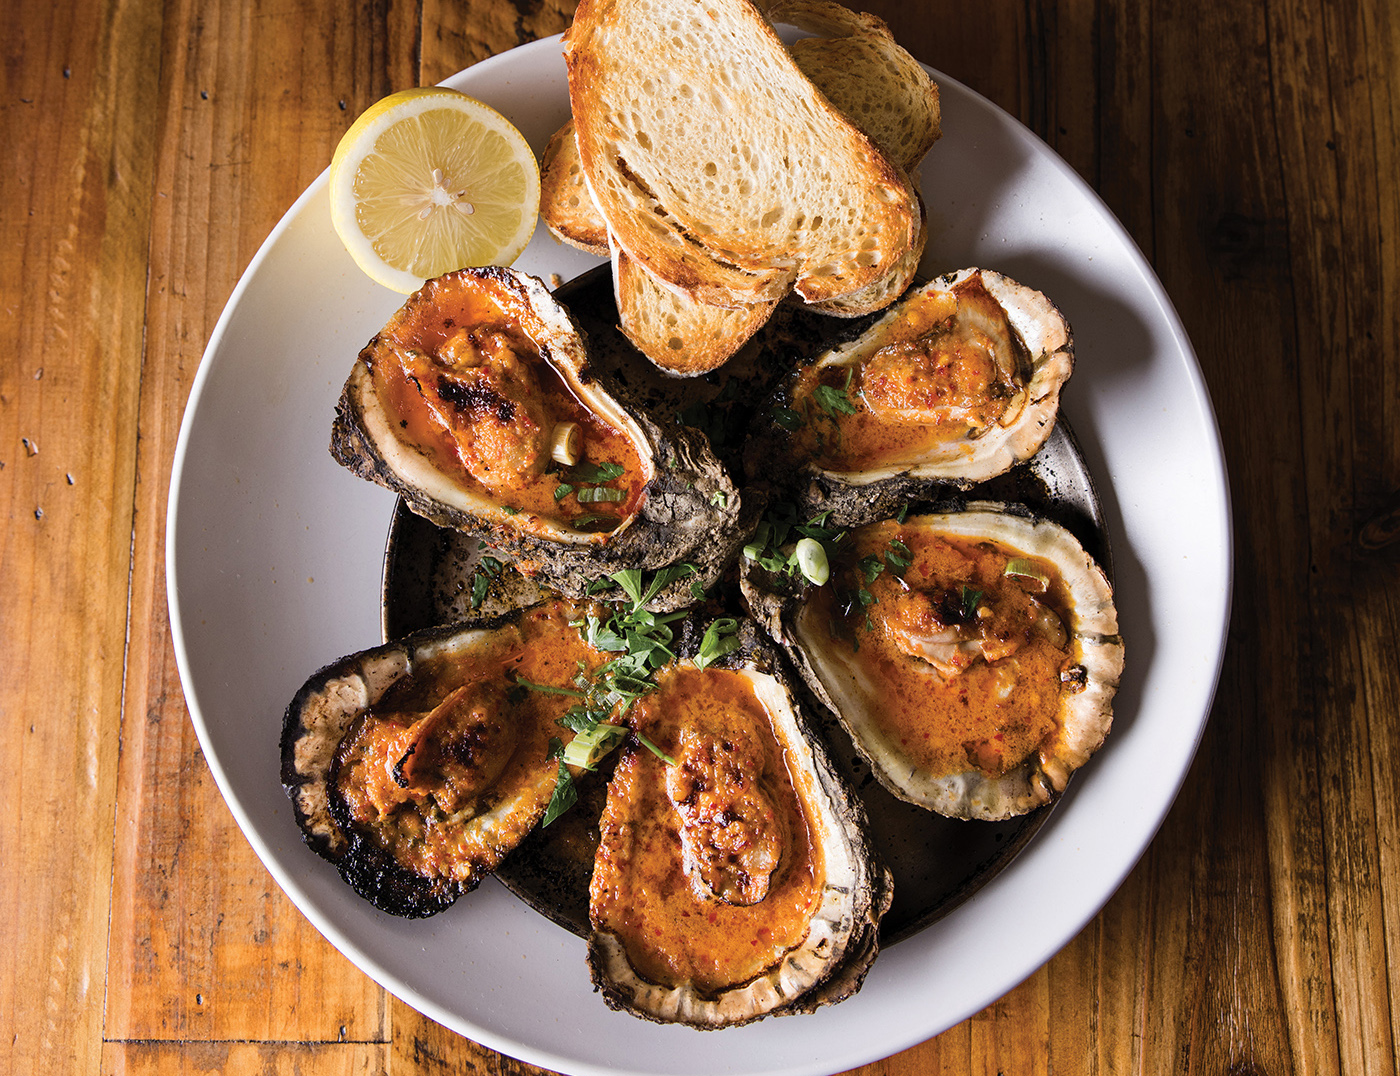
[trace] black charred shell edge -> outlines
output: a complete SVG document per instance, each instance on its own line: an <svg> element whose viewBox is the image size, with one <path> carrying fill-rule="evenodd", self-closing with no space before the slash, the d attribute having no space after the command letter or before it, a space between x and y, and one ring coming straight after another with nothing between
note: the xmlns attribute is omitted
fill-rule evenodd
<svg viewBox="0 0 1400 1076"><path fill-rule="evenodd" d="M479 877L466 884L430 878L409 871L352 826L342 800L333 794L336 751L332 752L325 772L300 773L296 766L296 746L305 737L317 733L303 721L309 701L323 692L331 681L361 675L366 661L398 651L405 653L406 670L412 671L420 647L438 642L466 630L490 630L514 620L523 610L488 618L467 619L452 625L424 629L397 641L368 648L328 664L310 676L290 702L284 714L281 741L281 783L292 804L294 816L306 846L336 867L347 885L381 911L407 918L423 918L440 912L479 883ZM332 830L323 833L302 808L300 793L305 787L319 783L324 785Z"/></svg>
<svg viewBox="0 0 1400 1076"><path fill-rule="evenodd" d="M893 877L874 844L864 804L834 763L825 740L809 711L813 701L784 652L770 643L759 624L747 617L740 617L738 635L741 645L709 666L733 670L751 669L778 679L790 697L800 733L811 747L816 782L831 800L835 813L847 823L843 830L854 843L853 856L866 866L865 884L857 886L857 901L852 910L854 921L864 925L852 931L839 961L817 983L773 1009L722 1025L686 1024L701 1030L719 1030L751 1023L768 1017L811 1013L823 1006L841 1001L858 992L879 951L879 923L893 900ZM608 1006L658 1023L673 1024L680 1022L633 1006L627 992L601 975L602 951L595 931L588 939L588 960L592 981ZM683 629L678 657L692 659L706 621L696 615ZM741 988L748 983L736 983L725 989ZM719 996L702 994L709 999Z"/></svg>

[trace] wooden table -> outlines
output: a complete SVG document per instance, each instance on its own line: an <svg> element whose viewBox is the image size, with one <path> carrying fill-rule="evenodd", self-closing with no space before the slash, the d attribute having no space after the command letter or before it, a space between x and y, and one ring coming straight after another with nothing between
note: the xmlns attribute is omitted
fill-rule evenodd
<svg viewBox="0 0 1400 1076"><path fill-rule="evenodd" d="M229 816L196 746L173 662L162 558L168 478L183 405L213 323L260 241L329 158L350 120L385 92L437 80L490 54L566 27L569 0L387 0L351 5L323 0L9 0L3 16L4 92L0 102L0 342L0 749L11 762L0 790L0 1064L4 1072L536 1072L443 1030L384 993L324 942L273 884ZM1097 189L1153 262L1195 343L1221 423L1234 499L1237 563L1230 645L1212 719L1181 797L1142 862L1099 916L1055 958L993 1006L941 1036L862 1073L1395 1073L1400 1018L1400 544L1364 549L1358 531L1400 488L1400 10L1389 0L1235 0L1222 4L1075 0L926 5L869 0L916 56L969 84L1030 125Z"/></svg>

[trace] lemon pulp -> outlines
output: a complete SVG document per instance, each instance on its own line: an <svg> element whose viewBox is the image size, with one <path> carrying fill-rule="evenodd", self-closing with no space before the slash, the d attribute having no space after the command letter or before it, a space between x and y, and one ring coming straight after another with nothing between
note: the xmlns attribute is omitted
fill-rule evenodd
<svg viewBox="0 0 1400 1076"><path fill-rule="evenodd" d="M331 165L330 190L333 223L353 258L374 279L401 292L412 292L426 279L466 266L510 263L521 253L533 232L539 211L539 172L534 154L519 131L490 107L455 91L435 87L404 91L383 99L364 113L343 137Z"/></svg>

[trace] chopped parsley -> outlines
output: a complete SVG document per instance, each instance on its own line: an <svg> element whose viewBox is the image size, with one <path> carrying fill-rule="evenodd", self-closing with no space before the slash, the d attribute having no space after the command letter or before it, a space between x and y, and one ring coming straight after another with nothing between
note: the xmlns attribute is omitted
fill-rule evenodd
<svg viewBox="0 0 1400 1076"><path fill-rule="evenodd" d="M830 511L823 512L804 522L799 521L795 505L789 502L776 502L756 528L753 539L743 548L743 555L773 574L791 576L800 571L800 564L795 544L789 547L789 539L794 536L811 539L820 544L828 559L833 559L836 548L846 537L846 529L829 526Z"/></svg>
<svg viewBox="0 0 1400 1076"><path fill-rule="evenodd" d="M478 564L472 575L470 607L472 611L478 610L487 593L491 581L499 575L505 566L503 562L491 555L484 555L479 559Z"/></svg>
<svg viewBox="0 0 1400 1076"><path fill-rule="evenodd" d="M788 407L778 406L772 410L773 421L782 428L791 432L799 429L805 425L805 420L799 412Z"/></svg>
<svg viewBox="0 0 1400 1076"><path fill-rule="evenodd" d="M636 568L618 572L589 586L590 594L617 585L628 600L609 603L607 614L589 614L579 624L590 647L617 655L586 676L582 668L574 680L574 689L541 685L516 676L514 683L529 690L572 697L578 700L565 711L558 722L577 736L596 737L600 724L618 725L637 699L655 690L654 672L675 661L673 624L688 615L684 610L658 615L644 606L667 585L699 572L694 565L684 564L658 571L649 578ZM713 622L701 643L697 666L702 667L737 646L737 620ZM560 749L560 774L542 825L548 825L577 801L577 791ZM638 732L636 739L670 765L675 762ZM624 738L612 733L601 744L614 746Z"/></svg>
<svg viewBox="0 0 1400 1076"><path fill-rule="evenodd" d="M844 385L840 389L827 385L820 385L813 391L813 398L826 414L835 420L839 414L854 415L857 409L848 394L854 372L854 367L848 370Z"/></svg>

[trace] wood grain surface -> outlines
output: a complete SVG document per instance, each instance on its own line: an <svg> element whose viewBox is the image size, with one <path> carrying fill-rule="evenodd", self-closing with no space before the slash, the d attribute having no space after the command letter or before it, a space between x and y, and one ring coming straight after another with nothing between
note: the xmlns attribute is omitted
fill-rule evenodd
<svg viewBox="0 0 1400 1076"><path fill-rule="evenodd" d="M1180 798L1142 861L1102 912L1050 962L988 1009L930 1041L858 1072L876 1074L1180 1073L1243 1076L1394 1076L1400 1060L1400 542L1366 549L1357 534L1400 487L1400 15L1394 0L984 0L972 6L867 0L914 55L974 88L1028 124L1097 189L1155 266L1195 345L1220 420L1233 497L1237 565L1229 646L1211 721ZM0 1071L8 1073L537 1073L436 1026L382 991L325 943L272 883L225 808L196 744L174 665L164 586L164 511L180 414L212 325L263 237L328 161L348 123L374 100L567 26L568 0L8 0L1 15L0 153L0 740L0 1032Z"/></svg>

